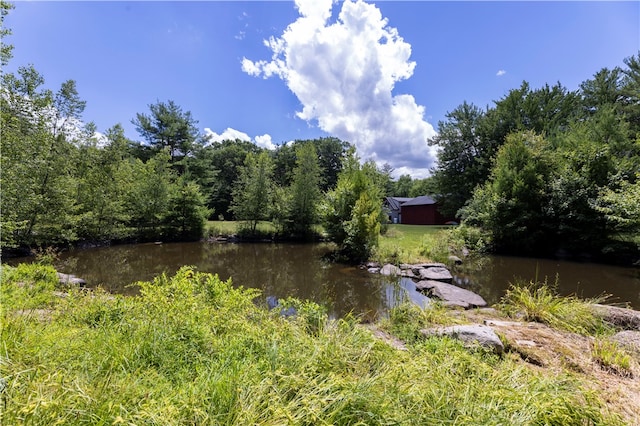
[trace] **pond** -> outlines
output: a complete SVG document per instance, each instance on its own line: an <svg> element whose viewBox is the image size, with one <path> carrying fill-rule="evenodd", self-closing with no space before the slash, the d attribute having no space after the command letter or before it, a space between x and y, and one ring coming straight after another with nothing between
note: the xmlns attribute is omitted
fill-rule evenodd
<svg viewBox="0 0 640 426"><path fill-rule="evenodd" d="M368 320L384 315L389 308L408 298L421 305L428 303L428 299L416 290L409 279L395 280L374 275L355 267L328 262L322 259L330 249L328 244L238 243L189 243L123 245L70 251L62 254L56 266L59 271L74 274L85 279L92 286L98 285L111 292L133 294L138 290L131 283L149 280L162 273L172 274L183 265L192 265L200 271L215 273L225 280L231 277L234 285L261 289L264 297L285 298L289 296L312 300L327 307L332 316L339 317L351 312ZM526 281L547 279L550 284L559 276L558 291L562 294L577 294L582 297L592 297L607 293L613 295L612 302L628 304L640 310L640 269L539 259L491 256L486 258L473 268L473 272L453 271L456 283L481 295L491 304L498 301L510 283L519 277ZM12 264L26 259L10 259Z"/></svg>

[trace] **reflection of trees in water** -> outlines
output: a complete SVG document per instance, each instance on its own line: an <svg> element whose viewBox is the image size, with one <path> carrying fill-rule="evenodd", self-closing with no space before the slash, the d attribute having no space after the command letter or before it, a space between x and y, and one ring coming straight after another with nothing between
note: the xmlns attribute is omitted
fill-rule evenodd
<svg viewBox="0 0 640 426"><path fill-rule="evenodd" d="M570 295L574 294L582 298L591 298L599 296L604 293L614 295L610 302L623 303L630 303L633 308L640 309L640 269L589 263L584 263L546 259L525 258L502 256L486 256L482 261L476 264L465 265L454 274L457 279L456 284L469 289L483 296L489 304L497 303L512 283L547 282L550 286L555 286L557 277L557 290L560 295Z"/></svg>
<svg viewBox="0 0 640 426"><path fill-rule="evenodd" d="M92 285L101 284L107 290L123 293L130 293L136 291L125 286L138 281L147 281L164 272L172 274L183 265L191 265L203 272L217 273L224 280L232 278L234 285L262 289L265 298L270 295L279 298L293 297L312 300L327 307L332 315L341 316L351 312L357 315L374 315L386 306L385 286L379 277L353 267L330 263L322 258L330 248L323 244L281 244L259 243L225 244L195 243L177 243L173 244L147 244L109 247L73 251L65 254L57 266L62 271L83 277Z"/></svg>

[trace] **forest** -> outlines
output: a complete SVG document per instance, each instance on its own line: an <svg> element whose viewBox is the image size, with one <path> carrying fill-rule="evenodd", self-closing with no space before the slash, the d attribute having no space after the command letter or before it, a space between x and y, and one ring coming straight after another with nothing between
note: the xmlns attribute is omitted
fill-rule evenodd
<svg viewBox="0 0 640 426"><path fill-rule="evenodd" d="M463 102L438 123L438 136L427 142L439 148L437 162L430 178L416 179L406 174L393 179L393 167L361 160L352 144L334 137L288 142L270 151L243 140L210 141L198 129L198 120L172 100L154 102L134 117L122 117L135 125L141 140L128 140L121 124L115 124L98 138L95 125L81 121L85 104L73 80L66 81L56 92L46 87L45 78L32 66L22 66L14 73L3 73L0 101L1 147L1 250L5 253L52 245L62 246L83 243L196 240L204 236L207 220L242 220L245 235L255 234L258 221L272 221L280 237L308 240L317 236L316 226L321 224L329 239L335 241L346 258L365 261L374 246L387 218L380 205L384 196L436 195L444 214L459 217L465 226L478 228L485 236L485 250L550 256L562 252L596 256L637 256L640 239L640 55L624 59L625 66L600 70L573 92L559 83L532 89L526 81L486 108ZM2 66L10 62L12 46L2 42ZM12 6L1 1L3 20ZM11 32L2 26L2 39Z"/></svg>

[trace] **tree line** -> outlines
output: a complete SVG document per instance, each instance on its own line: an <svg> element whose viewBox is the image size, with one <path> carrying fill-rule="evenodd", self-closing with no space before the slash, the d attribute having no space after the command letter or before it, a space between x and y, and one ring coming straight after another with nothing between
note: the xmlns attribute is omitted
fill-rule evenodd
<svg viewBox="0 0 640 426"><path fill-rule="evenodd" d="M529 254L552 254L561 251L599 256L638 248L640 232L640 55L624 59L625 67L603 68L581 84L578 90L571 91L559 84L532 89L526 81L486 109L464 102L446 115L446 120L439 122L439 134L429 143L439 146L438 165L433 174L433 184L446 214L457 214L466 224L479 227L491 236L491 249L501 252Z"/></svg>

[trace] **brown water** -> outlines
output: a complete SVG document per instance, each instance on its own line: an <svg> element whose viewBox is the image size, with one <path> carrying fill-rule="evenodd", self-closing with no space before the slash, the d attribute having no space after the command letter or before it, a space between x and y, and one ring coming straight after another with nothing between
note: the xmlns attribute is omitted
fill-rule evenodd
<svg viewBox="0 0 640 426"><path fill-rule="evenodd" d="M328 262L322 259L330 247L324 244L251 244L174 243L126 245L79 250L63 253L56 266L59 271L74 274L87 280L90 286L101 286L111 292L134 294L137 289L131 283L150 280L155 276L164 272L172 274L183 265L194 265L199 271L216 273L223 279L232 278L234 285L261 289L264 297L285 298L289 296L312 300L326 306L332 316L342 316L350 312L372 320L399 302L408 298L421 305L428 303L428 299L416 291L412 281L404 279L396 282L353 267ZM558 291L562 294L577 294L583 297L592 297L607 293L613 295L612 302L627 303L640 310L640 269L537 259L508 257L487 257L471 272L454 271L456 284L481 294L490 304L497 302L514 279L519 277L527 281L547 278L552 284L559 275ZM11 259L13 264L21 259Z"/></svg>
<svg viewBox="0 0 640 426"><path fill-rule="evenodd" d="M231 278L234 285L261 289L265 300L270 296L280 299L291 296L315 301L327 307L331 316L340 317L350 312L370 320L407 297L402 289L404 285L411 289L411 284L385 281L379 276L357 268L325 261L323 257L331 249L325 244L285 244L257 243L225 244L197 243L186 243L124 245L68 251L62 254L55 266L60 272L71 273L86 280L89 286L100 286L113 293L135 294L137 290L131 283L150 280L162 273L172 274L184 265L193 265L198 271L216 273L223 280ZM410 297L420 304L427 303L427 298L416 292L414 288ZM27 259L12 259L10 263L16 263Z"/></svg>

